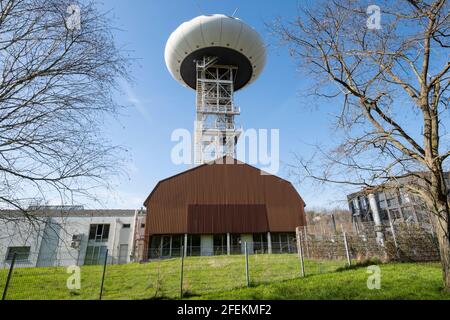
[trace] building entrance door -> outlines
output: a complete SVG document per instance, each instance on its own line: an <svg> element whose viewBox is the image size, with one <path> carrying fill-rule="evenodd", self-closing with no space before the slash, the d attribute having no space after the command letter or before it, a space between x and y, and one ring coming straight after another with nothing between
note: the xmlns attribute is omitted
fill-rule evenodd
<svg viewBox="0 0 450 320"><path fill-rule="evenodd" d="M128 262L128 244L121 244L119 248L119 264L124 264Z"/></svg>

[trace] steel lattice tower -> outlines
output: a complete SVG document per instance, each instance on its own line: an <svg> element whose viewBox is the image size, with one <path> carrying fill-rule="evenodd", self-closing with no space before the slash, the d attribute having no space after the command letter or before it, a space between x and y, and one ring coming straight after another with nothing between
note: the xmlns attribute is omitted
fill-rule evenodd
<svg viewBox="0 0 450 320"><path fill-rule="evenodd" d="M236 159L236 145L242 130L235 124L235 116L240 115L240 108L234 105L234 93L255 81L263 69L266 59L266 52L264 44L256 30L236 18L218 14L197 17L180 25L171 35L166 45L165 56L166 64L173 77L179 82L186 86L196 90L196 118L194 132L194 164L199 165L226 155Z"/></svg>

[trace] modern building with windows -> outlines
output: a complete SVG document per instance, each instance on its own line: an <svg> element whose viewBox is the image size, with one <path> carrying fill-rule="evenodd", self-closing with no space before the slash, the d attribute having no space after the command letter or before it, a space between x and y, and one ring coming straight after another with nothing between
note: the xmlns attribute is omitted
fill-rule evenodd
<svg viewBox="0 0 450 320"><path fill-rule="evenodd" d="M1 211L2 221L0 228L0 265L8 265L15 255L17 265L25 267L35 267L78 265L88 265L103 264L108 253L108 263L126 263L137 260L142 256L143 245L140 240L145 229L145 214L138 210L86 210L81 207L44 207L32 209L28 212L34 217L31 221L24 219L23 214L17 211Z"/></svg>
<svg viewBox="0 0 450 320"><path fill-rule="evenodd" d="M240 254L244 252L246 243L248 253L283 253L296 252L295 233L296 227L305 225L304 202L291 183L278 177L263 172L256 168L225 156L217 161L201 165L159 182L144 203L147 210L146 235L147 242L146 246L147 258L163 258L184 255L191 256L199 255L203 256L233 254Z"/></svg>
<svg viewBox="0 0 450 320"><path fill-rule="evenodd" d="M378 187L369 189L367 188L347 196L350 212L351 210L354 222L365 222L374 221L374 214L380 218L381 222L385 221L394 223L397 222L414 222L422 224L430 224L430 218L423 200L418 196L408 191L406 185L413 182L414 178L406 176L404 177L397 177L394 181L388 182ZM447 186L450 186L450 172L445 174ZM418 175L424 173L415 173Z"/></svg>

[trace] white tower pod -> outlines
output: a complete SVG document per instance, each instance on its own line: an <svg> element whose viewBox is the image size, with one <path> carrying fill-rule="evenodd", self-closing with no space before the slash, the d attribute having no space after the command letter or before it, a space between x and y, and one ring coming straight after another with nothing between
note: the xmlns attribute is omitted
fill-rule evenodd
<svg viewBox="0 0 450 320"><path fill-rule="evenodd" d="M216 158L226 155L235 157L236 150L235 146L241 132L240 127L235 124L234 119L240 112L240 107L234 104L234 92L243 88L258 78L264 67L266 60L266 52L264 44L258 33L252 28L239 19L219 14L200 16L182 24L170 35L165 50L165 61L171 75L181 84L196 90L197 99L194 142L195 146L194 155L195 164L201 164L213 160L207 157L212 147Z"/></svg>

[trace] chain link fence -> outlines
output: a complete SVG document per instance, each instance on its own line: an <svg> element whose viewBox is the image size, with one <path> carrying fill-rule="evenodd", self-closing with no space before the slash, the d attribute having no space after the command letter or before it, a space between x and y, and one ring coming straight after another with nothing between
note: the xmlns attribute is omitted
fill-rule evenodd
<svg viewBox="0 0 450 320"><path fill-rule="evenodd" d="M200 255L204 248L191 246L185 258L183 247L171 252L177 256L166 259L154 259L146 263L115 264L106 251L92 265L76 266L69 265L73 258L67 260L62 258L46 263L52 267L34 267L20 257L4 262L0 267L0 292L4 299L18 300L55 299L61 300L80 299L86 300L107 299L171 299L195 297L240 288L333 272L357 263L363 263L375 258L381 261L439 261L439 253L436 240L430 230L416 224L412 225L400 224L382 229L371 224L360 226L357 231L320 234L309 234L307 228L297 228L297 242L271 244L272 248L268 250L267 243L253 243L236 246L230 247L231 256L225 251L212 250L209 256L194 256L193 252ZM379 236L380 231L383 235L381 243Z"/></svg>
<svg viewBox="0 0 450 320"><path fill-rule="evenodd" d="M374 259L385 262L391 261L404 262L431 262L440 260L438 243L436 238L429 226L416 223L399 223L376 226L372 221L364 224L359 223L357 229L344 232L308 233L308 227L301 227L297 228L297 242L301 247L301 251L304 259L315 261L339 261L346 260L348 265L355 263L361 263L371 259Z"/></svg>
<svg viewBox="0 0 450 320"><path fill-rule="evenodd" d="M66 266L65 259L59 259L57 265L50 267L33 267L18 258L12 266L12 260L0 267L0 291L6 300L67 300L130 299L168 299L187 298L239 288L301 277L301 266L294 242L288 247L278 250L285 253L266 254L264 250L252 250L252 245L242 253L242 246L231 247L232 251L240 254L229 255L178 257L167 259L156 259L145 263L113 264L110 256L100 259L104 264L84 266ZM345 265L345 261L311 261L306 261L309 275L333 271ZM195 248L200 252L201 248Z"/></svg>
<svg viewBox="0 0 450 320"><path fill-rule="evenodd" d="M99 299L100 295L103 272L103 265L82 266L82 271L76 266L69 266L68 263L74 261L70 259L59 259L56 265L48 267L31 267L28 261L13 256L11 261L6 261L0 268L0 292L3 300L33 300L50 299L54 300L77 299ZM80 276L78 279L77 277L78 270ZM77 289L82 287L82 291Z"/></svg>

